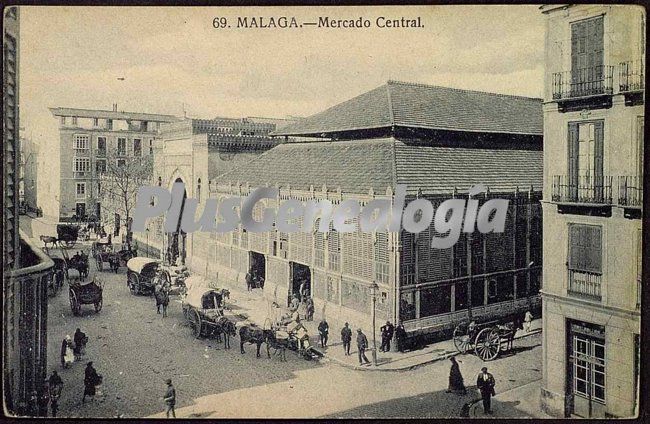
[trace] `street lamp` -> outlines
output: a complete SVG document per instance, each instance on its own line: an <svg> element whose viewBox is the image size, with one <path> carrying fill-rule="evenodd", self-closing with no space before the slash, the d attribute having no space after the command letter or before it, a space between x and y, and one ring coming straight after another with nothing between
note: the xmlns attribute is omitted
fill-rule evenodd
<svg viewBox="0 0 650 424"><path fill-rule="evenodd" d="M149 255L149 227L147 227L145 231L146 231L146 256L148 259Z"/></svg>
<svg viewBox="0 0 650 424"><path fill-rule="evenodd" d="M370 287L370 291L372 302L372 340L373 346L372 353L373 365L377 366L376 338L376 309L377 291L379 287L374 281Z"/></svg>

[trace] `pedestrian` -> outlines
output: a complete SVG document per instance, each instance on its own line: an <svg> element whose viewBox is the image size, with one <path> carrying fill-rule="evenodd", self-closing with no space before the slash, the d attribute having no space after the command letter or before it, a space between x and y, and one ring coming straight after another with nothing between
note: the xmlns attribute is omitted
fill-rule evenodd
<svg viewBox="0 0 650 424"><path fill-rule="evenodd" d="M350 356L350 348L352 336L352 332L350 328L349 329L349 324L347 321L341 331L341 337L343 344L344 352L346 356Z"/></svg>
<svg viewBox="0 0 650 424"><path fill-rule="evenodd" d="M63 382L61 378L55 369L52 373L47 381L50 401L50 405L52 413L52 417L56 417L58 409L58 400L61 394L63 386Z"/></svg>
<svg viewBox="0 0 650 424"><path fill-rule="evenodd" d="M250 272L250 271L246 273L245 280L247 287L247 291L252 291L253 285L253 278Z"/></svg>
<svg viewBox="0 0 650 424"><path fill-rule="evenodd" d="M171 412L173 418L176 418L175 411L176 396L176 392L171 379L166 379L167 388L164 399L166 407L166 417L169 418Z"/></svg>
<svg viewBox="0 0 650 424"><path fill-rule="evenodd" d="M85 347L87 342L87 338L86 334L82 332L79 328L77 328L73 338L74 344L74 350L75 360L77 361L81 360L81 358L85 353Z"/></svg>
<svg viewBox="0 0 650 424"><path fill-rule="evenodd" d="M67 334L62 343L61 352L61 364L63 368L66 368L73 363L75 358L72 346L72 338Z"/></svg>
<svg viewBox="0 0 650 424"><path fill-rule="evenodd" d="M93 361L87 363L87 366L85 370L84 387L84 392L82 400L82 404L85 403L86 396L90 396L93 400L96 393L96 386L101 383L102 377L97 372L93 366Z"/></svg>
<svg viewBox="0 0 650 424"><path fill-rule="evenodd" d="M400 323L397 327L395 331L396 339L398 350L400 352L404 352L407 338L406 336L406 332L404 326Z"/></svg>
<svg viewBox="0 0 650 424"><path fill-rule="evenodd" d="M466 389L460 369L458 363L453 356L449 358L451 365L449 377L449 384L447 392L450 393L462 394L463 395L467 393Z"/></svg>
<svg viewBox="0 0 650 424"><path fill-rule="evenodd" d="M365 351L368 347L368 341L366 336L359 327L357 330L357 342L358 354L359 364L362 365L370 364L370 362L365 355Z"/></svg>
<svg viewBox="0 0 650 424"><path fill-rule="evenodd" d="M395 330L393 324L388 320L385 325L380 328L382 340L382 345L381 343L380 351L385 352L390 352L390 343L393 336L394 330Z"/></svg>
<svg viewBox="0 0 650 424"><path fill-rule="evenodd" d="M319 324L318 329L320 337L320 343L322 348L326 347L327 345L328 338L329 326L324 317Z"/></svg>
<svg viewBox="0 0 650 424"><path fill-rule="evenodd" d="M495 395L495 380L492 374L488 373L487 367L483 367L480 373L477 378L477 386L480 392L482 397L484 413L487 414L492 414L491 405L491 397Z"/></svg>
<svg viewBox="0 0 650 424"><path fill-rule="evenodd" d="M531 326L533 317L530 311L528 309L525 313L524 318L524 328L527 334L528 333L529 333L531 329Z"/></svg>
<svg viewBox="0 0 650 424"><path fill-rule="evenodd" d="M306 301L306 320L309 321L313 321L314 309L314 304L313 300L310 296Z"/></svg>

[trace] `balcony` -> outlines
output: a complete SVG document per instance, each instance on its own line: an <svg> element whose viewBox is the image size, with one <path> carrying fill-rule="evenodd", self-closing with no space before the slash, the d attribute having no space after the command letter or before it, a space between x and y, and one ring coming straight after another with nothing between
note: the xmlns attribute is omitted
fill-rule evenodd
<svg viewBox="0 0 650 424"><path fill-rule="evenodd" d="M612 176L580 176L576 178L570 178L566 175L554 175L552 186L552 201L558 203L564 203L579 204L601 206L612 204L612 194L611 190L612 184Z"/></svg>
<svg viewBox="0 0 650 424"><path fill-rule="evenodd" d="M619 176L619 188L618 203L620 206L641 208L642 204L643 186L642 177L636 176Z"/></svg>
<svg viewBox="0 0 650 424"><path fill-rule="evenodd" d="M580 69L571 71L560 72L552 74L552 99L558 101L559 111L563 111L581 110L585 108L606 108L611 107L611 97L613 93L613 77L614 67L602 65L593 67Z"/></svg>
<svg viewBox="0 0 650 424"><path fill-rule="evenodd" d="M619 71L619 90L625 97L625 104L628 106L643 105L644 97L645 79L644 64L644 60L635 60L633 61L621 62L618 67Z"/></svg>
<svg viewBox="0 0 650 424"><path fill-rule="evenodd" d="M602 275L583 271L569 269L569 283L568 290L569 294L576 295L578 296L600 301L601 299L601 293Z"/></svg>
<svg viewBox="0 0 650 424"><path fill-rule="evenodd" d="M11 401L6 403L7 410L12 414L38 416L38 412L29 401L32 391L42 392L47 371L47 298L48 284L51 279L53 263L42 251L24 237L21 232L20 268L6 272L9 278L4 286L4 300L5 304L4 329L5 335L3 344L6 369L16 370L5 377L4 391L11 394Z"/></svg>

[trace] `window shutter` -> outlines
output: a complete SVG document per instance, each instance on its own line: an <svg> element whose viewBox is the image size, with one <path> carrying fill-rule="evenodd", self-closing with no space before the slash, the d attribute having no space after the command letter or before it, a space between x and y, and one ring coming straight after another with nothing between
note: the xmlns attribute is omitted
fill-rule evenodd
<svg viewBox="0 0 650 424"><path fill-rule="evenodd" d="M569 123L568 130L568 176L569 194L571 199L577 198L578 174L578 139L579 135L577 123Z"/></svg>
<svg viewBox="0 0 650 424"><path fill-rule="evenodd" d="M571 29L571 59L572 81L573 83L578 82L578 78L579 72L577 72L580 67L579 62L579 46L580 30L583 23L578 23L572 24Z"/></svg>
<svg viewBox="0 0 650 424"><path fill-rule="evenodd" d="M587 226L589 235L589 247L587 251L588 253L588 265L586 268L587 271L598 274L602 274L602 263L601 232L601 228L596 226Z"/></svg>
<svg viewBox="0 0 650 424"><path fill-rule="evenodd" d="M602 121L594 123L595 144L594 149L594 162L595 174L598 178L603 176L603 168L604 146L603 140L604 132L604 126Z"/></svg>
<svg viewBox="0 0 650 424"><path fill-rule="evenodd" d="M580 233L578 225L569 225L569 256L568 261L569 269L578 269L578 260L579 238Z"/></svg>

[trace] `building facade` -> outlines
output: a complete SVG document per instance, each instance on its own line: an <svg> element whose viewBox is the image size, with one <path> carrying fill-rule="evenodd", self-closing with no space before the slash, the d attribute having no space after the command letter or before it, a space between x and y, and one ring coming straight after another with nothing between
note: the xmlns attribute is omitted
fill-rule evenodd
<svg viewBox="0 0 650 424"><path fill-rule="evenodd" d="M383 86L273 133L287 141L210 180L207 195L218 200L235 196L245 196L258 187L279 187L280 197L257 202L254 219L262 218L262 209L290 199L304 201L328 199L335 205L352 198L364 205L379 198L391 202L397 184L408 186L406 202L425 197L436 206L450 198L467 199L470 187L482 183L488 191L476 197L480 204L494 197L510 199L505 233L464 235L452 249L431 249L432 227L416 236L408 232L338 233L330 225L330 231L249 233L243 227L228 233L194 233L194 251L190 265L225 284L246 285L244 279L249 271L265 278L264 295L282 306L300 291L313 298L318 314L370 329L374 295L377 319L403 323L411 336L439 334L470 318L481 320L504 317L529 310L538 312L541 269L542 110L540 100L390 81Z"/></svg>
<svg viewBox="0 0 650 424"><path fill-rule="evenodd" d="M561 417L631 417L638 413L640 345L641 254L642 236L641 225L645 75L645 13L643 8L630 6L548 5L541 8L546 17L544 121L544 171L543 214L544 229L543 340L543 371L542 404L548 413Z"/></svg>
<svg viewBox="0 0 650 424"><path fill-rule="evenodd" d="M5 414L9 416L47 416L46 389L44 384L47 368L47 283L52 276L53 262L40 250L26 241L19 231L19 178L21 162L19 132L19 107L18 103L20 38L20 10L16 7L5 7L3 11L3 156L4 161L3 190L3 403Z"/></svg>
<svg viewBox="0 0 650 424"><path fill-rule="evenodd" d="M118 111L115 104L112 111L65 108L50 108L52 114L59 119L60 151L60 187L58 196L59 210L59 219L63 221L94 216L101 219L101 200L98 195L97 188L98 176L107 170L107 161L117 164L128 161L135 157L144 157L153 153L153 143L157 136L160 124L174 121L178 118L167 115Z"/></svg>
<svg viewBox="0 0 650 424"><path fill-rule="evenodd" d="M273 131L293 121L281 119L251 117L243 118L186 119L161 126L159 140L154 141L153 147L154 161L151 183L170 189L175 182L184 182L187 197L205 199L209 194L208 182L220 174L249 161L256 156L278 144L279 140L275 140L268 136ZM178 259L184 264L187 258L192 258L192 267L203 269L205 264L201 261L201 255L194 255L195 244L200 242L201 234L186 234L178 229L175 233L163 235L162 218L149 221L145 233L134 234L135 240L144 247L146 253L156 257L169 254L168 259L174 262Z"/></svg>

